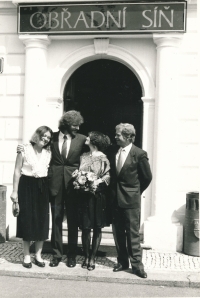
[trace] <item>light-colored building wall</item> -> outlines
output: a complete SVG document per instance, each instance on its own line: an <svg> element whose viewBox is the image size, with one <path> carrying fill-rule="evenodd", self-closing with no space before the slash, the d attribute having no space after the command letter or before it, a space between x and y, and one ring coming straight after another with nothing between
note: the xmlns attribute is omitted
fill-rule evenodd
<svg viewBox="0 0 200 298"><path fill-rule="evenodd" d="M172 109L176 109L177 119L177 125L176 129L177 139L177 143L172 145L169 139L169 146L175 146L177 158L176 173L177 179L175 192L169 200L167 206L170 210L172 217L176 217L182 221L184 217L185 207L185 192L198 190L199 186L198 149L199 134L198 125L198 108L199 104L198 93L197 45L198 40L197 29L197 12L196 1L188 1L187 24L187 33L183 34L183 38L177 58L179 63L179 73L177 89L179 95ZM7 185L7 227L9 227L9 236L15 236L15 218L13 218L11 211L11 203L9 198L12 188L12 179L16 154L16 147L18 143L22 142L23 128L24 79L25 77L25 48L23 43L19 38L17 32L17 7L10 1L0 1L0 57L4 57L4 70L0 77L0 185ZM51 97L62 97L62 88L54 83L55 74L59 73L59 66L61 71L62 66L72 53L87 46L91 46L95 43L92 38L76 39L65 39L61 40L52 38L47 53L47 67L48 71L47 82L48 86L46 104L46 114L43 119L46 124L56 130L59 117L62 113L62 103L57 107L54 99L51 101ZM156 81L156 46L151 35L147 38L117 38L109 37L109 43L113 46L118 47L131 54L143 65L151 78L154 85ZM151 200L143 207L142 222L148 218L151 214ZM150 154L150 161L153 165L153 147L151 148L146 148ZM166 172L163 168L163 176Z"/></svg>
<svg viewBox="0 0 200 298"><path fill-rule="evenodd" d="M24 83L24 47L17 35L17 8L13 5L11 1L0 1L0 57L4 57L4 69L2 74L0 74L0 185L7 185L7 211L6 224L9 229L9 233L12 237L15 233L15 218L13 218L11 210L12 205L9 197L12 190L12 179L16 154L16 145L22 141L23 117L23 105Z"/></svg>
<svg viewBox="0 0 200 298"><path fill-rule="evenodd" d="M187 32L184 36L180 48L179 57L179 69L178 98L178 104L176 105L177 111L177 149L178 154L177 189L177 195L176 200L173 204L174 213L181 222L183 223L185 211L186 193L192 191L199 191L200 172L199 171L199 127L198 123L199 111L199 94L198 71L199 73L198 64L198 43L199 39L198 34L198 26L197 9L194 2L188 5L187 20Z"/></svg>

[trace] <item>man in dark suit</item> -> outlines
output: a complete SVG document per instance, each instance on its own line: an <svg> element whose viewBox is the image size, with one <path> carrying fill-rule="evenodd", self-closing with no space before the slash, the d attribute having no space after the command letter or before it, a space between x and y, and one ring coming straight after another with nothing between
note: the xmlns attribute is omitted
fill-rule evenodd
<svg viewBox="0 0 200 298"><path fill-rule="evenodd" d="M83 123L83 119L79 112L75 111L67 111L61 118L59 124L59 132L54 133L52 147L51 145L52 157L49 169L48 177L49 179L50 197L52 216L52 227L51 244L54 251L54 256L50 263L50 267L57 267L61 259L63 254L62 231L62 225L64 213L64 205L66 210L68 229L68 242L67 267L76 267L76 254L78 237L77 204L77 197L72 184L72 178L71 174L79 167L80 159L80 155L82 154L86 138L84 135L78 134L79 126Z"/></svg>
<svg viewBox="0 0 200 298"><path fill-rule="evenodd" d="M111 193L111 197L113 201L113 233L118 256L118 262L112 271L116 272L128 269L129 267L129 257L132 268L132 272L138 276L143 278L147 277L142 261L142 252L140 244L139 230L140 224L141 194L148 186L152 180L152 176L146 152L133 144L135 137L135 130L133 125L122 123L116 126L116 134L115 138L118 146L110 155L111 175L111 182L110 187Z"/></svg>

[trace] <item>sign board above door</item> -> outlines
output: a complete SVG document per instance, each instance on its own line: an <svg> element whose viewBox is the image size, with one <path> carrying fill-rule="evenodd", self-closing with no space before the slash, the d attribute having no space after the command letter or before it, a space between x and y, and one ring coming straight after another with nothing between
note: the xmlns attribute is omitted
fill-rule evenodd
<svg viewBox="0 0 200 298"><path fill-rule="evenodd" d="M177 1L159 2L161 1L148 3L143 2L133 3L120 2L112 3L105 2L90 4L92 3L74 4L41 4L19 5L18 10L18 33L23 34L57 34L73 35L88 34L121 34L140 33L163 32L186 32L186 1Z"/></svg>

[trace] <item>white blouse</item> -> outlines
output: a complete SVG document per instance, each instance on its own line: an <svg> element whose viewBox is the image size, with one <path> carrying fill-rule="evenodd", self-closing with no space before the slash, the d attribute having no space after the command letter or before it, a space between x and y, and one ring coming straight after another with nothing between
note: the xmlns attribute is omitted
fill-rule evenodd
<svg viewBox="0 0 200 298"><path fill-rule="evenodd" d="M36 154L32 145L31 144L22 145L24 146L24 152L20 152L22 153L23 160L23 164L22 166L21 173L22 175L31 176L36 178L45 177L47 176L49 164L51 159L51 153L50 149L46 148L47 149L42 149L42 153L40 158L38 161Z"/></svg>

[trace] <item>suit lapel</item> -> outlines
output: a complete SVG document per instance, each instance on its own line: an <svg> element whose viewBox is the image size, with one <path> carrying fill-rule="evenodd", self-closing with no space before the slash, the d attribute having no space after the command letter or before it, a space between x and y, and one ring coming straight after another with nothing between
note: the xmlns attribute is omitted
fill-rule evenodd
<svg viewBox="0 0 200 298"><path fill-rule="evenodd" d="M53 144L54 150L59 157L62 162L63 162L63 160L59 150L59 142L58 144L59 131L55 133L54 132L54 137Z"/></svg>
<svg viewBox="0 0 200 298"><path fill-rule="evenodd" d="M113 174L116 174L116 156L119 149L119 146L115 146L113 149L112 159L110 160L112 169L113 169Z"/></svg>
<svg viewBox="0 0 200 298"><path fill-rule="evenodd" d="M133 143L130 151L124 163L123 167L122 167L120 172L119 175L123 174L124 170L125 172L128 166L129 167L132 161L132 158L135 154L135 149L134 151L135 145L134 147Z"/></svg>
<svg viewBox="0 0 200 298"><path fill-rule="evenodd" d="M67 157L68 160L76 147L76 145L78 141L78 135L75 136L75 137L71 139L71 143Z"/></svg>

